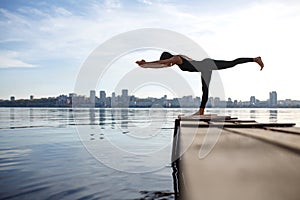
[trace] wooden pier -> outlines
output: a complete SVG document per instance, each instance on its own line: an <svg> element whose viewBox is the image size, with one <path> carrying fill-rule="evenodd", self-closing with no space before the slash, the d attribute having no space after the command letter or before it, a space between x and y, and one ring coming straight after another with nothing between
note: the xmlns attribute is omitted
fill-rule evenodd
<svg viewBox="0 0 300 200"><path fill-rule="evenodd" d="M202 117L196 116L175 119L175 124L172 156L173 166L174 187L176 199L191 200L233 200L237 199L248 200L296 200L300 199L300 128L296 128L293 123L259 123L253 120L240 120L226 116L206 116Z"/></svg>

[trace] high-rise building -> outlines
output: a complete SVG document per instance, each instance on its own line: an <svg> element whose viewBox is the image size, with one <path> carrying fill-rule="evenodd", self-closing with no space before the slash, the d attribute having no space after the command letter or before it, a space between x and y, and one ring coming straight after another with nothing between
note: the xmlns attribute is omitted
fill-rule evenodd
<svg viewBox="0 0 300 200"><path fill-rule="evenodd" d="M111 101L111 107L113 108L117 106L117 102L115 92L112 92Z"/></svg>
<svg viewBox="0 0 300 200"><path fill-rule="evenodd" d="M106 107L106 95L105 91L100 91L100 100L99 98L100 107Z"/></svg>
<svg viewBox="0 0 300 200"><path fill-rule="evenodd" d="M277 92L275 91L273 91L269 93L269 105L270 107L274 107L277 106Z"/></svg>
<svg viewBox="0 0 300 200"><path fill-rule="evenodd" d="M30 99L31 101L35 98L34 97L33 95L30 95Z"/></svg>
<svg viewBox="0 0 300 200"><path fill-rule="evenodd" d="M236 100L234 100L233 105L235 107L239 106L238 105L238 101Z"/></svg>
<svg viewBox="0 0 300 200"><path fill-rule="evenodd" d="M124 107L129 107L129 101L128 90L127 89L123 89L122 92L122 93L120 100L122 101L119 102L119 106Z"/></svg>
<svg viewBox="0 0 300 200"><path fill-rule="evenodd" d="M213 100L213 106L215 107L219 107L220 105L220 98L219 97L215 97Z"/></svg>
<svg viewBox="0 0 300 200"><path fill-rule="evenodd" d="M128 95L128 90L127 89L123 89L122 92L122 97L127 97Z"/></svg>
<svg viewBox="0 0 300 200"><path fill-rule="evenodd" d="M180 107L184 108L191 107L195 104L194 103L193 96L191 95L187 96L183 96L182 98L179 98L179 101Z"/></svg>
<svg viewBox="0 0 300 200"><path fill-rule="evenodd" d="M90 100L91 106L95 106L95 98L96 97L95 93L96 95L95 90L91 90L90 93Z"/></svg>
<svg viewBox="0 0 300 200"><path fill-rule="evenodd" d="M106 97L106 92L104 91L100 91L100 99L105 99Z"/></svg>
<svg viewBox="0 0 300 200"><path fill-rule="evenodd" d="M11 96L10 99L10 101L15 101L15 97L13 96Z"/></svg>
<svg viewBox="0 0 300 200"><path fill-rule="evenodd" d="M195 107L199 107L201 102L201 98L200 97L196 97L195 100Z"/></svg>
<svg viewBox="0 0 300 200"><path fill-rule="evenodd" d="M206 107L214 107L214 98L213 97L209 97L207 102Z"/></svg>
<svg viewBox="0 0 300 200"><path fill-rule="evenodd" d="M253 106L256 104L256 100L255 96L251 96L250 99L250 105Z"/></svg>
<svg viewBox="0 0 300 200"><path fill-rule="evenodd" d="M232 107L233 105L232 99L230 98L228 98L227 103L227 107Z"/></svg>

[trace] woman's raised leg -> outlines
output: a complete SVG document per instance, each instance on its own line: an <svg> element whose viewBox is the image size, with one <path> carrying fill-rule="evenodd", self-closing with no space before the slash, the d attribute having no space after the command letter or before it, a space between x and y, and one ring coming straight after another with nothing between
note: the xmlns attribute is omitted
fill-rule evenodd
<svg viewBox="0 0 300 200"><path fill-rule="evenodd" d="M256 62L261 67L261 71L263 69L264 65L262 61L261 57L258 57L254 58L238 58L234 60L230 61L220 60L213 60L218 70L230 68L236 66L236 65L250 62Z"/></svg>

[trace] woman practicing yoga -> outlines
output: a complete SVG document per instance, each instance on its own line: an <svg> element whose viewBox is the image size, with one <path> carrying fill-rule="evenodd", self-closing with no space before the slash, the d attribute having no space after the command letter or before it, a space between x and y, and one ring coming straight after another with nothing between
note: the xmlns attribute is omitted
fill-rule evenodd
<svg viewBox="0 0 300 200"><path fill-rule="evenodd" d="M264 66L261 57L249 58L238 58L234 60L230 61L219 60L215 60L208 58L201 61L197 61L183 55L173 55L168 52L163 52L160 57L160 60L157 61L147 62L145 60L137 61L136 62L140 67L147 68L159 68L170 67L177 64L182 71L197 72L201 72L202 92L202 96L201 103L199 111L194 114L197 115L203 115L204 113L205 106L207 102L208 98L209 86L211 78L212 70L218 70L225 69L233 67L238 64L241 64L249 62L256 62L260 66L260 70L262 70Z"/></svg>

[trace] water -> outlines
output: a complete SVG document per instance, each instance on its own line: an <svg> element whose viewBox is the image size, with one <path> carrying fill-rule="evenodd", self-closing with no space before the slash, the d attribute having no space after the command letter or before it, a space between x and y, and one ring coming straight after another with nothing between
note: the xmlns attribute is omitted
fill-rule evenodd
<svg viewBox="0 0 300 200"><path fill-rule="evenodd" d="M118 200L125 199L174 199L171 161L170 159L174 120L179 113L192 113L195 109L104 109L34 108L0 108L0 199L114 199ZM296 126L300 127L300 109L227 109L226 114L243 119L254 119L259 122L295 122ZM212 113L221 113L215 109L207 109Z"/></svg>

